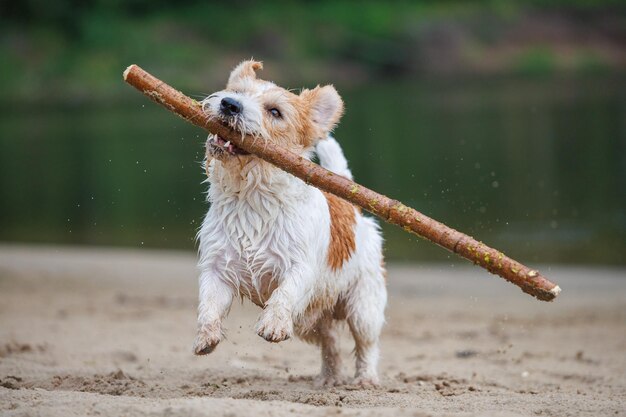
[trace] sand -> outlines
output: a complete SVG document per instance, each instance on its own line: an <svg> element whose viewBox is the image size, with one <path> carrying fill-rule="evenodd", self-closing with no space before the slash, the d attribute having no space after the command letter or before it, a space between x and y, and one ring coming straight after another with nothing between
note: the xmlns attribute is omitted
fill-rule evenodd
<svg viewBox="0 0 626 417"><path fill-rule="evenodd" d="M241 415L280 416L305 415L462 416L626 416L626 273L625 269L544 267L539 269L562 286L564 292L555 303L538 302L504 281L466 264L442 265L390 265L388 321L382 336L381 388L361 391L350 385L327 389L316 389L311 382L319 367L319 350L298 340L270 345L252 332L259 310L248 303L234 305L227 323L228 337L213 354L202 358L191 355L195 326L196 288L195 255L188 253L15 246L0 246L0 416L230 416ZM343 350L345 375L353 373L352 344L344 328Z"/></svg>

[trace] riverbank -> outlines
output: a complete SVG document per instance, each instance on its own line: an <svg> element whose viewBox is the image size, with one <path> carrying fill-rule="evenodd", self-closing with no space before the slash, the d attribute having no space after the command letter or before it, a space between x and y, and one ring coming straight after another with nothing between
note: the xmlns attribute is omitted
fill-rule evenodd
<svg viewBox="0 0 626 417"><path fill-rule="evenodd" d="M0 410L3 415L73 416L78 415L251 415L418 415L443 416L626 415L626 282L624 269L545 267L539 269L563 287L563 293L555 303L541 303L520 292L517 288L477 268L442 265L390 265L388 322L382 335L381 388L367 392L350 386L316 390L311 380L319 365L318 350L297 340L271 346L251 331L259 311L247 304L235 304L227 321L228 337L210 357L195 357L190 353L195 329L196 284L195 255L177 252L18 246L0 246ZM343 351L345 374L352 374L351 344L344 330Z"/></svg>

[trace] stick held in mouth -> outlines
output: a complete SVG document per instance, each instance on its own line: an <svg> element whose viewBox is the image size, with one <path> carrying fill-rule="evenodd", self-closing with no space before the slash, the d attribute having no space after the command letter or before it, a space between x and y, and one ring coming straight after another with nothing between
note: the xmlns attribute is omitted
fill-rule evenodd
<svg viewBox="0 0 626 417"><path fill-rule="evenodd" d="M123 72L124 80L149 98L186 120L235 145L244 151L255 155L303 180L307 183L342 198L390 223L400 226L406 231L427 239L461 256L518 286L525 292L543 301L552 301L561 291L559 286L549 281L538 272L529 268L475 239L424 215L416 210L334 173L298 155L292 153L268 141L258 140L248 135L243 135L218 121L210 119L202 109L201 104L148 73L136 65L131 65Z"/></svg>

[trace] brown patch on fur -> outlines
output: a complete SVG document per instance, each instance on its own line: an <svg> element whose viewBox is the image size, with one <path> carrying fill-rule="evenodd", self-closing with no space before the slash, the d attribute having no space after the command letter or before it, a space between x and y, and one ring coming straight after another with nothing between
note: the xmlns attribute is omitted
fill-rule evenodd
<svg viewBox="0 0 626 417"><path fill-rule="evenodd" d="M341 296L337 301L333 310L333 319L338 320L345 320L347 317L347 307L345 299L344 300Z"/></svg>
<svg viewBox="0 0 626 417"><path fill-rule="evenodd" d="M323 192L328 203L331 221L331 234L327 260L329 266L334 272L342 267L343 263L350 258L356 247L355 234L354 227L356 223L356 212L352 204L334 195Z"/></svg>

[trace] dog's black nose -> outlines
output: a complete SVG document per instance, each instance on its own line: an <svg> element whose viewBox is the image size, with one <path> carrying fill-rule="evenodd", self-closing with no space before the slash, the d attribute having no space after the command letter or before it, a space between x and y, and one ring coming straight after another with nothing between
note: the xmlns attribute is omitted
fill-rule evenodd
<svg viewBox="0 0 626 417"><path fill-rule="evenodd" d="M240 113L243 109L242 104L238 101L230 97L222 98L220 105L220 109L221 113L227 116L234 116Z"/></svg>

